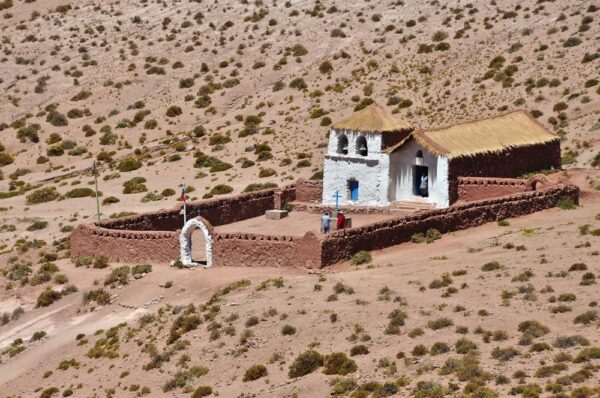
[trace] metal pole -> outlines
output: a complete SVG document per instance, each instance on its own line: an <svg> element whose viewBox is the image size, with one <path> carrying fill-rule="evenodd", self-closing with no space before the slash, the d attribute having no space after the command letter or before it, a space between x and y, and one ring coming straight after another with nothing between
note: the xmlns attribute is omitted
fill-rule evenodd
<svg viewBox="0 0 600 398"><path fill-rule="evenodd" d="M183 208L184 212L183 216L184 220L184 226L187 222L187 213L186 196L185 198L186 192L186 187L184 182L183 185L182 192L183 204Z"/></svg>
<svg viewBox="0 0 600 398"><path fill-rule="evenodd" d="M100 220L100 207L99 196L98 187L97 174L96 164L94 160L93 167L93 171L95 183L96 200L97 208L97 218L99 222Z"/></svg>

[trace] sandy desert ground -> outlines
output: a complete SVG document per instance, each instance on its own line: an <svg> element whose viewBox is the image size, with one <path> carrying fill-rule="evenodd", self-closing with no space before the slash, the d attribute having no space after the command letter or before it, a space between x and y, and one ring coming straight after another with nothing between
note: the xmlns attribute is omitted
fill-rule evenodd
<svg viewBox="0 0 600 398"><path fill-rule="evenodd" d="M600 161L600 8L594 1L353 1L114 1L0 0L0 363L0 397L110 397L159 396L286 397L341 396L490 397L495 396L600 397L599 267ZM356 267L344 263L318 273L278 268L175 270L158 263L127 278L116 263L103 268L79 267L69 261L68 235L75 225L94 219L96 210L91 163L97 160L103 218L175 206L182 181L188 185L191 199L231 194L320 175L328 124L374 101L419 127L436 127L524 108L562 139L564 169L582 190L582 205L574 210L553 209L510 221L508 227L494 224L446 235L434 244L407 244L374 253L371 263ZM290 368L314 370L300 378L289 377ZM55 300L43 294L48 287L66 293Z"/></svg>

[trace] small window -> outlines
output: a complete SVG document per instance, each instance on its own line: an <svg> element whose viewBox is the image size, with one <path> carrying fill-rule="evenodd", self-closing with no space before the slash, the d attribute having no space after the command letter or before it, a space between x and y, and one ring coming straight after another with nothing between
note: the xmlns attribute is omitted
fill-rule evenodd
<svg viewBox="0 0 600 398"><path fill-rule="evenodd" d="M368 156L368 149L367 142L364 136L360 136L357 138L356 145L356 153L361 156Z"/></svg>
<svg viewBox="0 0 600 398"><path fill-rule="evenodd" d="M346 136L347 135L342 134L338 139L338 145L337 152L338 154L347 155L348 153L348 140Z"/></svg>
<svg viewBox="0 0 600 398"><path fill-rule="evenodd" d="M422 150L418 150L416 154L416 157L419 158L423 158L423 154Z"/></svg>

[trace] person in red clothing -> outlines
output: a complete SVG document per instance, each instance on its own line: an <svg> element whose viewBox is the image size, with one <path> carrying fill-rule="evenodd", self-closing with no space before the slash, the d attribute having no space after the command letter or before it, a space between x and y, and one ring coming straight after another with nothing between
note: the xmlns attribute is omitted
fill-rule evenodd
<svg viewBox="0 0 600 398"><path fill-rule="evenodd" d="M342 212L338 212L338 215L336 225L336 229L339 230L344 228L345 224L345 217Z"/></svg>

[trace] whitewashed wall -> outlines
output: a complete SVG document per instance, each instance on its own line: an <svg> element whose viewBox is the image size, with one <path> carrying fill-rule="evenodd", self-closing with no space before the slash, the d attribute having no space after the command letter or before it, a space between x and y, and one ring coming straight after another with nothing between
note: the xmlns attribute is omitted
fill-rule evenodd
<svg viewBox="0 0 600 398"><path fill-rule="evenodd" d="M381 134L373 134L331 130L328 145L328 153L325 157L324 164L323 191L323 204L335 204L334 195L337 189L341 196L340 205L359 205L380 206L388 204L389 164L389 155L381 151ZM347 182L352 179L359 181L359 200L355 202L351 201ZM356 140L361 135L367 139L368 156L357 155ZM338 154L338 139L343 133L348 139L348 155Z"/></svg>
<svg viewBox="0 0 600 398"><path fill-rule="evenodd" d="M409 201L414 200L425 201L431 203L435 203L437 207L442 208L449 206L448 165L448 159L444 157L432 155L414 141L410 141L397 151L391 154L390 159L390 171L389 196L390 200L398 200ZM429 195L426 199L414 194L414 181L413 168L416 164L416 155L418 150L423 151L423 162L422 166L428 166Z"/></svg>

